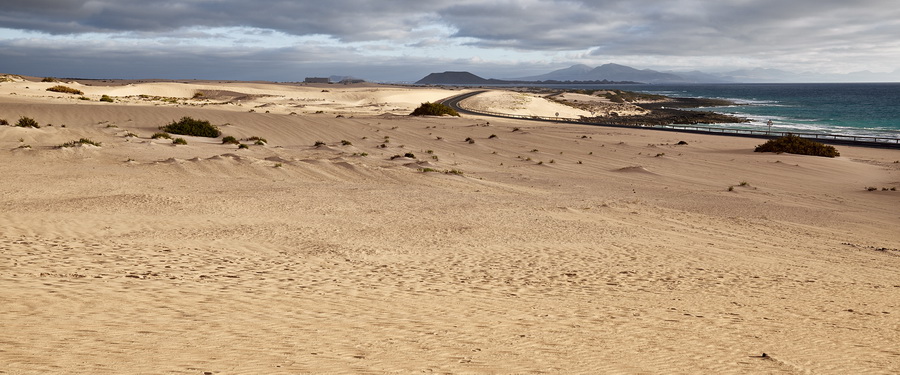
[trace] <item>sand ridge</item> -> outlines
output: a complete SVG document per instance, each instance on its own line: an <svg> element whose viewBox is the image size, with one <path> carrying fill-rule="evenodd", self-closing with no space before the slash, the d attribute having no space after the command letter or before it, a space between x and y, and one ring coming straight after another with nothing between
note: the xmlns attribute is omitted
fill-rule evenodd
<svg viewBox="0 0 900 375"><path fill-rule="evenodd" d="M900 372L900 249L896 228L900 203L900 155L895 151L841 146L839 159L752 153L758 140L740 138L476 117L447 118L382 115L368 100L398 108L453 95L457 90L380 87L281 87L264 83L233 83L215 88L249 95L334 100L347 109L290 113L274 100L269 113L235 105L189 105L145 101L87 102L0 82L0 120L31 116L45 126L35 129L0 126L0 266L0 374L70 373L275 374L318 373L885 373ZM150 138L159 126L183 116L206 119L237 138L264 137L268 144L241 149L211 138L187 137L187 146ZM118 88L132 94L166 94L171 83L97 88L96 95ZM56 145L83 137L102 144L59 149Z"/></svg>

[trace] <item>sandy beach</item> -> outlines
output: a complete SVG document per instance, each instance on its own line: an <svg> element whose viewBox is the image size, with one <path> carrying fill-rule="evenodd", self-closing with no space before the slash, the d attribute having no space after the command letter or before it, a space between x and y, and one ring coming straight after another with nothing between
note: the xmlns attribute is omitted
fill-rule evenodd
<svg viewBox="0 0 900 375"><path fill-rule="evenodd" d="M842 146L838 158L752 152L757 139L477 117L407 117L421 103L460 94L462 90L375 85L308 85L255 82L41 82L33 78L9 76L0 82L0 118L14 124L22 115L37 120L41 128L0 127L0 374L636 374L895 374L900 372L900 182L900 150ZM579 116L586 111L520 93L498 91L479 98L478 107L504 113ZM186 146L151 137L162 126L186 116L207 120L236 139L265 138L263 146L245 140L246 149L211 138L184 136ZM45 91L56 84L82 90L82 96ZM101 146L56 147L85 137Z"/></svg>

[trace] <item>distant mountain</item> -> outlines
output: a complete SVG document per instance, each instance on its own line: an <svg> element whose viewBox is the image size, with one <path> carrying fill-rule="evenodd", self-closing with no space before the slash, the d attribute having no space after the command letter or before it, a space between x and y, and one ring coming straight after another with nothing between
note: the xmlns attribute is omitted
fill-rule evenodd
<svg viewBox="0 0 900 375"><path fill-rule="evenodd" d="M647 83L686 83L691 81L675 74L661 72L649 69L641 70L622 65L609 63L594 68L581 64L558 70L542 75L519 78L515 80L530 81L544 81L548 80L567 81L599 81L603 80L614 81L629 81Z"/></svg>
<svg viewBox="0 0 900 375"><path fill-rule="evenodd" d="M416 84L435 84L458 85L469 85L492 84L496 84L509 83L505 81L493 79L485 79L469 72L451 71L447 71L442 73L432 73L416 82Z"/></svg>
<svg viewBox="0 0 900 375"><path fill-rule="evenodd" d="M595 68L582 64L574 65L568 68L561 69L542 75L519 78L515 80L530 81L541 81L546 80L565 81L582 80L582 78L587 76L590 71Z"/></svg>
<svg viewBox="0 0 900 375"><path fill-rule="evenodd" d="M420 84L478 85L543 83L548 84L611 84L637 83L660 84L705 83L792 83L815 82L900 82L900 68L891 73L874 73L866 71L843 74L826 74L807 72L796 73L775 69L758 68L737 70L721 73L709 73L698 71L679 72L675 71L662 72L649 69L641 70L622 65L610 63L593 68L583 64L574 65L570 67L553 71L545 74L504 80L483 78L468 72L455 72L433 73L415 83Z"/></svg>
<svg viewBox="0 0 900 375"><path fill-rule="evenodd" d="M612 81L604 79L592 80L549 79L535 80L512 80L486 79L468 72L449 72L433 73L414 83L419 84L446 85L489 85L512 84L610 84L633 84L641 82L627 81Z"/></svg>

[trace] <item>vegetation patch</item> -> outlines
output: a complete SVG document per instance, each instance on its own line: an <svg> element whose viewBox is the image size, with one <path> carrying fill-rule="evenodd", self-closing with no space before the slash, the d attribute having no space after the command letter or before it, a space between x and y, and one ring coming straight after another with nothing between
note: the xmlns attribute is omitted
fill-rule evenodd
<svg viewBox="0 0 900 375"><path fill-rule="evenodd" d="M179 138L181 137L173 139L172 143L175 145L187 145L187 141L183 138Z"/></svg>
<svg viewBox="0 0 900 375"><path fill-rule="evenodd" d="M81 138L80 140L67 142L56 147L59 148L63 148L74 147L82 145L90 145L98 147L102 146L100 142L96 142L86 138Z"/></svg>
<svg viewBox="0 0 900 375"><path fill-rule="evenodd" d="M660 95L649 94L626 91L618 90L612 90L606 92L604 96L611 101L616 103L620 103L642 101L658 101L667 99L667 97Z"/></svg>
<svg viewBox="0 0 900 375"><path fill-rule="evenodd" d="M264 138L256 136L251 136L253 137L246 138L245 141L251 141L255 143L257 145L263 145L269 142Z"/></svg>
<svg viewBox="0 0 900 375"><path fill-rule="evenodd" d="M170 134L163 132L156 132L158 133L154 133L151 137L151 139L161 139L159 138L166 139L171 139L171 138Z"/></svg>
<svg viewBox="0 0 900 375"><path fill-rule="evenodd" d="M4 119L0 119L0 125L9 125L8 121Z"/></svg>
<svg viewBox="0 0 900 375"><path fill-rule="evenodd" d="M109 96L105 94L104 94L99 100L103 102L109 102L111 103L115 101Z"/></svg>
<svg viewBox="0 0 900 375"><path fill-rule="evenodd" d="M235 137L231 136L227 136L222 139L222 144L240 144L240 143Z"/></svg>
<svg viewBox="0 0 900 375"><path fill-rule="evenodd" d="M418 171L424 173L434 172L447 174L462 175L465 173L461 171L456 169L441 170L433 168L423 167L425 168L419 168Z"/></svg>
<svg viewBox="0 0 900 375"><path fill-rule="evenodd" d="M18 121L15 126L20 127L25 127L38 128L40 127L38 123L34 119L27 117L22 116Z"/></svg>
<svg viewBox="0 0 900 375"><path fill-rule="evenodd" d="M446 105L438 103L424 102L410 114L413 116L442 116L447 115L460 117L459 113L452 108Z"/></svg>
<svg viewBox="0 0 900 375"><path fill-rule="evenodd" d="M46 89L47 91L63 93L70 94L81 95L85 94L80 90L79 90L69 87L61 85L57 85Z"/></svg>
<svg viewBox="0 0 900 375"><path fill-rule="evenodd" d="M209 121L201 120L197 120L190 117L184 117L180 120L159 128L163 131L174 134L216 138L220 136L221 132L215 125L211 125Z"/></svg>
<svg viewBox="0 0 900 375"><path fill-rule="evenodd" d="M827 145L797 136L793 135L787 136L770 140L763 144L756 147L754 152L766 152L785 153L829 157L836 157L841 155L833 146Z"/></svg>

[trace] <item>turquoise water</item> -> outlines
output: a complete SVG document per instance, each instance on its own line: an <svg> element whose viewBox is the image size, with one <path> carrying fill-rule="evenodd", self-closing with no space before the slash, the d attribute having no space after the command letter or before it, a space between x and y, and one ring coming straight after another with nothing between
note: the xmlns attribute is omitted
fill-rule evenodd
<svg viewBox="0 0 900 375"><path fill-rule="evenodd" d="M591 86L590 88L614 88L669 96L729 99L739 104L735 106L703 109L748 118L752 122L743 124L720 124L715 126L765 130L767 121L773 121L772 131L783 131L900 138L900 83L824 83L820 84L712 84L680 85L633 85ZM570 86L574 88L588 88L587 86Z"/></svg>

